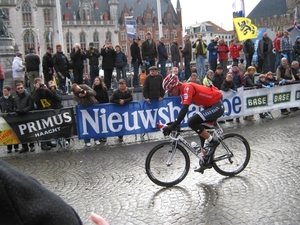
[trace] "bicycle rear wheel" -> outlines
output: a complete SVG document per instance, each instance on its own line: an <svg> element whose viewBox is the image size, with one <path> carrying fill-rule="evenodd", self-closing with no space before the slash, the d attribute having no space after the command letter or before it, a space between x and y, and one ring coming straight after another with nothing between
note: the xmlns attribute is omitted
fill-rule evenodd
<svg viewBox="0 0 300 225"><path fill-rule="evenodd" d="M188 154L185 149L179 143L175 149L175 143L169 142L163 142L152 149L147 156L145 166L146 172L151 181L158 185L168 187L174 186L180 182L185 178L188 173L190 166L190 159Z"/></svg>
<svg viewBox="0 0 300 225"><path fill-rule="evenodd" d="M216 148L213 156L213 160L212 164L214 169L220 174L226 176L233 176L239 173L245 169L250 159L250 148L249 144L246 139L242 136L238 134L233 133L229 133L224 135L222 140Z"/></svg>

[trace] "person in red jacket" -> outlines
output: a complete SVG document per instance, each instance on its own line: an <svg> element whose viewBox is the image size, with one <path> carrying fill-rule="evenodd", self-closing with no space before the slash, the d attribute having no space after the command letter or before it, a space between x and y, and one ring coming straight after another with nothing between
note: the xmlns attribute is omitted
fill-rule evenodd
<svg viewBox="0 0 300 225"><path fill-rule="evenodd" d="M238 61L240 57L239 50L240 52L243 48L244 47L240 44L238 44L237 45L236 40L233 39L231 42L229 49L232 59L233 64L234 63L238 63Z"/></svg>
<svg viewBox="0 0 300 225"><path fill-rule="evenodd" d="M227 73L228 56L229 48L225 42L223 38L222 37L219 41L218 50L218 57L220 65L224 68L223 69L224 73Z"/></svg>
<svg viewBox="0 0 300 225"><path fill-rule="evenodd" d="M281 53L280 49L281 39L283 35L282 36L282 31L278 31L276 36L273 41L273 44L275 51L276 56L275 61L275 71L276 71L278 66L280 66L281 62Z"/></svg>

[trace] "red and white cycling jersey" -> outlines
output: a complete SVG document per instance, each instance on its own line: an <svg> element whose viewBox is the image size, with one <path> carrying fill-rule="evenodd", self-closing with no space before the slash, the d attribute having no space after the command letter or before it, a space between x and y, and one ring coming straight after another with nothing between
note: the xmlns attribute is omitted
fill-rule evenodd
<svg viewBox="0 0 300 225"><path fill-rule="evenodd" d="M183 105L188 105L192 104L192 103L205 109L209 108L210 107L220 101L222 97L222 94L219 89L213 86L211 87L206 87L198 84L192 83L183 83L180 88L180 91Z"/></svg>

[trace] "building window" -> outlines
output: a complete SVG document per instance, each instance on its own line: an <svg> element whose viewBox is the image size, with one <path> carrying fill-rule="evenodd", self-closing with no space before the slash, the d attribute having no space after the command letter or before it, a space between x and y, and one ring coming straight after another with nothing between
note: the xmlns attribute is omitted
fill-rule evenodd
<svg viewBox="0 0 300 225"><path fill-rule="evenodd" d="M156 30L155 34L156 38L156 40L159 40L160 39L159 34L159 30Z"/></svg>
<svg viewBox="0 0 300 225"><path fill-rule="evenodd" d="M52 47L53 49L53 40L52 42L53 38L53 34L51 29L50 29L46 32L45 32L46 48L48 47Z"/></svg>
<svg viewBox="0 0 300 225"><path fill-rule="evenodd" d="M99 33L98 32L94 32L93 36L93 40L94 46L95 48L100 49L99 37Z"/></svg>
<svg viewBox="0 0 300 225"><path fill-rule="evenodd" d="M5 22L3 23L7 26L10 26L10 20L9 9L7 8L3 8L3 12L6 17L3 22Z"/></svg>
<svg viewBox="0 0 300 225"><path fill-rule="evenodd" d="M30 48L35 48L35 35L33 33L32 29L30 29L26 31L24 35L23 41L24 45L24 49L26 53L27 50L28 52Z"/></svg>
<svg viewBox="0 0 300 225"><path fill-rule="evenodd" d="M112 36L111 32L107 31L109 32L106 32L106 40L112 41L110 40L112 40Z"/></svg>
<svg viewBox="0 0 300 225"><path fill-rule="evenodd" d="M145 31L139 31L139 37L142 41L143 40L145 39L144 32Z"/></svg>
<svg viewBox="0 0 300 225"><path fill-rule="evenodd" d="M150 14L147 14L146 17L146 24L148 25L152 25L152 18Z"/></svg>
<svg viewBox="0 0 300 225"><path fill-rule="evenodd" d="M126 33L127 32L123 31L121 33L121 41L127 40L126 39Z"/></svg>
<svg viewBox="0 0 300 225"><path fill-rule="evenodd" d="M80 39L80 43L81 49L86 50L86 36L84 32L81 32L79 38Z"/></svg>
<svg viewBox="0 0 300 225"><path fill-rule="evenodd" d="M50 9L46 9L48 8L44 9L44 24L46 25L50 25L51 24Z"/></svg>
<svg viewBox="0 0 300 225"><path fill-rule="evenodd" d="M32 19L31 6L29 2L28 1L24 1L22 7L22 12L23 26L27 26L32 25Z"/></svg>
<svg viewBox="0 0 300 225"><path fill-rule="evenodd" d="M172 30L171 39L175 39L173 38L177 37L177 31L176 30Z"/></svg>
<svg viewBox="0 0 300 225"><path fill-rule="evenodd" d="M66 39L67 49L67 53L70 53L72 49L73 43L72 38L73 40L72 35L72 33L68 31L66 35Z"/></svg>
<svg viewBox="0 0 300 225"><path fill-rule="evenodd" d="M121 51L128 55L128 53L126 51L126 45L122 45L122 50Z"/></svg>
<svg viewBox="0 0 300 225"><path fill-rule="evenodd" d="M170 37L168 28L167 30L166 28L164 38L167 39L171 38Z"/></svg>

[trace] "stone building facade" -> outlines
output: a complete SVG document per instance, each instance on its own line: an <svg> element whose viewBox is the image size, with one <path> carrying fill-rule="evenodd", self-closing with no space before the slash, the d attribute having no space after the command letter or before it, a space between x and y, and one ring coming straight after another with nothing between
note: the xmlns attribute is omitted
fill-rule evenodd
<svg viewBox="0 0 300 225"><path fill-rule="evenodd" d="M154 41L158 42L158 21L156 0L60 0L61 6L61 19L63 43L62 42L64 52L68 54L75 43L80 43L83 49L88 48L90 42L93 42L96 47L101 49L106 39L110 39L113 45L120 44L125 52L126 46L130 46L132 40L128 39L126 34L125 17L130 15L136 21L137 27L137 33L143 42L146 31L151 31L154 37ZM55 47L59 42L59 32L56 0L0 0L0 6L8 18L5 22L12 40L15 51L19 50L26 53L29 48L33 47L41 56L45 53L48 46ZM180 3L178 0L176 11L170 0L161 0L162 31L165 38L165 43L169 51L170 45L174 36L178 36L181 44L182 41L182 23ZM127 60L131 59L129 51ZM85 73L88 73L87 68L86 66Z"/></svg>

